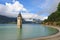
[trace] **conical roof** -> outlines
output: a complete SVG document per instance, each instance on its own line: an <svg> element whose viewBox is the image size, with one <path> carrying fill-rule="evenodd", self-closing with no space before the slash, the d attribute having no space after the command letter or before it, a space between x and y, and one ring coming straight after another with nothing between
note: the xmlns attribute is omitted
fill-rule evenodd
<svg viewBox="0 0 60 40"><path fill-rule="evenodd" d="M20 12L18 15L18 17L22 17Z"/></svg>

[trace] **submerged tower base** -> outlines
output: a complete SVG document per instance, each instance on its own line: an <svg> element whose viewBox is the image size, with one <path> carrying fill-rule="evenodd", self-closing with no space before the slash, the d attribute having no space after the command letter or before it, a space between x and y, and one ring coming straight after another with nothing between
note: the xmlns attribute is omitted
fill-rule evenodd
<svg viewBox="0 0 60 40"><path fill-rule="evenodd" d="M17 25L17 28L22 28L22 25Z"/></svg>

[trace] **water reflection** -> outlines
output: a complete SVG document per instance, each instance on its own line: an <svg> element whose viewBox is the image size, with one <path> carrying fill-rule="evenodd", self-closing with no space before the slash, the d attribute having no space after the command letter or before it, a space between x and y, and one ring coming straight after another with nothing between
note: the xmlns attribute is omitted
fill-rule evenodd
<svg viewBox="0 0 60 40"><path fill-rule="evenodd" d="M22 29L17 29L17 40L22 40Z"/></svg>
<svg viewBox="0 0 60 40"><path fill-rule="evenodd" d="M22 25L17 25L17 28L21 29L22 27Z"/></svg>
<svg viewBox="0 0 60 40"><path fill-rule="evenodd" d="M41 36L46 36L54 34L58 32L59 31L53 28L47 27L43 25L37 24L24 24L23 23L22 28L17 28L17 25L15 24L0 24L0 40L24 40L32 38L43 37Z"/></svg>

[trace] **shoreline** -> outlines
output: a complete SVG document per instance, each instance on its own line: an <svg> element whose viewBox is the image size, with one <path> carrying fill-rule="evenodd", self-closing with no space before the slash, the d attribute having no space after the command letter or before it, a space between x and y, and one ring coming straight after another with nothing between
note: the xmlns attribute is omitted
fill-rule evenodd
<svg viewBox="0 0 60 40"><path fill-rule="evenodd" d="M60 40L60 27L59 26L55 27L57 26L47 25L46 26L54 28L58 30L59 30L59 32L55 34L48 36L36 38L30 39L27 40Z"/></svg>

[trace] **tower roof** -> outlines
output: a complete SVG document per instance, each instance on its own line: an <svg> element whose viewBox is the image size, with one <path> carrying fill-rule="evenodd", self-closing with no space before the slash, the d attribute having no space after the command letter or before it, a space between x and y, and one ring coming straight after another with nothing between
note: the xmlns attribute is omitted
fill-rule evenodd
<svg viewBox="0 0 60 40"><path fill-rule="evenodd" d="M18 15L18 17L22 17L20 12Z"/></svg>

